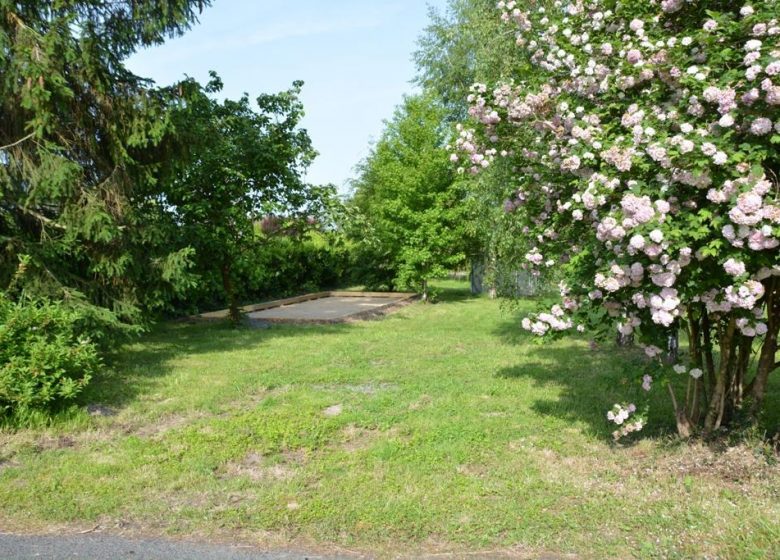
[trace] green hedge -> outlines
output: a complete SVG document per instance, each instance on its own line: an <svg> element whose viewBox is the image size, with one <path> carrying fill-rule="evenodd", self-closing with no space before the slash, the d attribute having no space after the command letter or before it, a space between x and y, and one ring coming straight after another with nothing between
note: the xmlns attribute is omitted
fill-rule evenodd
<svg viewBox="0 0 780 560"><path fill-rule="evenodd" d="M261 239L252 251L248 252L234 266L234 286L238 300L244 303L255 303L259 301L348 286L354 283L352 248L340 234L312 232L301 238L287 235L269 236ZM187 293L186 300L176 301L177 312L186 314L222 308L226 305L221 276L214 271L201 274L197 287Z"/></svg>

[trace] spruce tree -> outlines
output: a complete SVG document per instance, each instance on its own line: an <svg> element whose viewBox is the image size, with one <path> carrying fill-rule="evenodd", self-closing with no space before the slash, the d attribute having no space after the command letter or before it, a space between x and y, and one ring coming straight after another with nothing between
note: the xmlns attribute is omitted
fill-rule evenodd
<svg viewBox="0 0 780 560"><path fill-rule="evenodd" d="M0 0L0 253L0 287L14 298L22 292L82 302L101 313L128 322L138 321L143 310L164 304L169 292L187 284L190 249L169 249L170 222L165 215L165 197L158 186L184 149L172 124L171 110L186 104L191 84L160 88L128 71L123 62L139 48L157 44L188 29L209 0L88 0L61 2Z"/></svg>

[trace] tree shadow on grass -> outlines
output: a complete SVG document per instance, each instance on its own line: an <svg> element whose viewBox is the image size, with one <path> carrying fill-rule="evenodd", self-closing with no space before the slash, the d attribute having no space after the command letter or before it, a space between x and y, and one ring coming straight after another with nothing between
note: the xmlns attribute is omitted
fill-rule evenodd
<svg viewBox="0 0 780 560"><path fill-rule="evenodd" d="M209 354L218 354L261 347L275 338L301 338L313 335L343 335L353 328L349 323L298 325L286 324L272 325L268 328L254 328L250 326L235 328L226 322L205 322L199 323L167 322L158 325L150 332L128 343L108 358L106 370L94 379L79 397L79 405L99 404L114 409L121 408L153 390L160 379L171 375L174 371L173 364L177 358Z"/></svg>
<svg viewBox="0 0 780 560"><path fill-rule="evenodd" d="M531 407L537 413L584 424L588 434L609 439L616 426L606 420L606 413L616 403L634 403L639 407L649 404L648 424L639 437L661 437L676 433L672 403L666 388L659 381L648 394L640 388L641 378L646 360L638 347L620 348L610 341L599 344L595 349L590 348L587 340L575 336L555 342L541 342L534 336L522 330L516 322L506 321L497 327L494 333L508 343L522 348L524 359L522 365L504 368L496 373L498 377L509 379L532 379L537 386L560 386L560 396L556 399L539 399ZM761 419L760 429L771 435L780 431L780 375L775 375L768 388L764 415ZM679 400L684 396L688 379L681 375L673 384Z"/></svg>
<svg viewBox="0 0 780 560"><path fill-rule="evenodd" d="M616 403L634 402L638 406L650 400L650 420L645 434L660 435L675 429L668 396L659 386L649 394L642 391L638 379L641 375L642 359L637 351L618 348L608 342L594 349L590 348L587 341L576 337L553 342L542 341L522 330L515 322L507 322L496 328L496 334L509 344L522 347L523 361L521 365L504 368L497 372L495 376L507 379L530 379L539 387L559 387L558 398L538 399L533 403L532 409L539 414L558 418L573 423L584 424L587 434L600 438L610 438L615 425L607 421L606 413Z"/></svg>
<svg viewBox="0 0 780 560"><path fill-rule="evenodd" d="M460 283L456 284L451 281L444 285L434 285L433 290L435 294L432 303L437 304L454 303L477 299L481 296L471 294L469 283Z"/></svg>

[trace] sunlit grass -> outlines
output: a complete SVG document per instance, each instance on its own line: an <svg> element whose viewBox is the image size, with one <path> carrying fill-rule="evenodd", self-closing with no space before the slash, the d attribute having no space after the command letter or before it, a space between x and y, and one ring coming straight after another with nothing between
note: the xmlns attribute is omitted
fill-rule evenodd
<svg viewBox="0 0 780 560"><path fill-rule="evenodd" d="M143 533L230 539L281 546L293 543L340 546L388 554L444 550L497 550L571 552L586 557L697 557L771 558L780 554L780 473L761 456L746 446L724 453L672 443L669 409L663 394L655 404L651 425L640 442L623 448L612 444L604 413L613 403L636 395L632 377L636 357L609 347L593 352L584 339L536 344L517 327L517 317L501 311L496 301L468 297L464 284L444 283L439 304L414 304L380 321L324 326L276 326L268 330L234 330L223 326L170 324L124 349L109 374L93 387L85 400L113 416L90 416L82 410L61 415L52 426L0 434L0 525L17 530L42 530L67 524L111 530L119 526ZM780 400L776 383L770 396L773 411Z"/></svg>

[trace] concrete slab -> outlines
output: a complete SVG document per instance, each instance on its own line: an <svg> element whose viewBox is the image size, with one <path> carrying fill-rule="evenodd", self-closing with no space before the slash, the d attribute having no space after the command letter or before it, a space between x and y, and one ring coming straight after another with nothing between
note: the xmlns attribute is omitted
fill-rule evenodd
<svg viewBox="0 0 780 560"><path fill-rule="evenodd" d="M311 300L249 313L248 317L252 319L278 319L301 320L329 320L342 319L369 311L375 311L390 304L398 302L403 297L340 297L330 296L328 297Z"/></svg>
<svg viewBox="0 0 780 560"><path fill-rule="evenodd" d="M368 318L388 312L417 298L417 294L408 293L359 292L321 292L243 307L242 310L252 322L287 323L329 323ZM196 319L223 319L227 317L227 309L198 315Z"/></svg>

